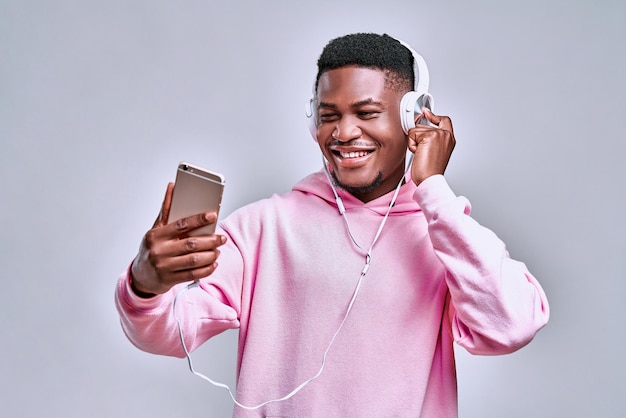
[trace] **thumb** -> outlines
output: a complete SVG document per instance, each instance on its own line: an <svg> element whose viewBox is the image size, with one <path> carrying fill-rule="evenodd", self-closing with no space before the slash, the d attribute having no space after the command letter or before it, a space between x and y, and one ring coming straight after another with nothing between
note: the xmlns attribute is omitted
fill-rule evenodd
<svg viewBox="0 0 626 418"><path fill-rule="evenodd" d="M430 109L426 107L422 107L422 115L431 123L437 125L441 122L441 117L434 114Z"/></svg>
<svg viewBox="0 0 626 418"><path fill-rule="evenodd" d="M169 216L174 187L174 183L169 182L167 186L166 192L163 200L160 212L155 221L153 227L162 226L167 224Z"/></svg>
<svg viewBox="0 0 626 418"><path fill-rule="evenodd" d="M442 116L436 115L429 109L423 106L422 110L423 114L430 123L436 126L441 129L449 131L453 133L453 128L451 119L447 116Z"/></svg>

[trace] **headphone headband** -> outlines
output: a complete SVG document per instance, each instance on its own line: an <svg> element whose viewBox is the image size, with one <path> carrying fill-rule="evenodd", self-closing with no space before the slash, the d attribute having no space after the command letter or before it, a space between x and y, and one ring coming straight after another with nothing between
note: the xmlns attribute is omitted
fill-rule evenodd
<svg viewBox="0 0 626 418"><path fill-rule="evenodd" d="M401 40L396 38L396 40L402 44L406 48L407 48L412 55L413 59L414 81L414 91L423 94L427 93L429 89L429 73L427 65L423 57L414 50L410 45L405 42Z"/></svg>

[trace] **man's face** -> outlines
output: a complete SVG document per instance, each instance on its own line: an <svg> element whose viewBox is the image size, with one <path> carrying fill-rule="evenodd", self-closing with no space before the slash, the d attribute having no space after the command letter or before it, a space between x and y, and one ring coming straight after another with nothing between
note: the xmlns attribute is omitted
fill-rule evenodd
<svg viewBox="0 0 626 418"><path fill-rule="evenodd" d="M403 93L385 85L385 72L380 70L354 66L348 66L326 71L321 75L318 84L318 124L317 137L320 148L330 164L331 171L338 184L364 202L375 199L394 189L404 174L404 164L407 146L407 140L401 126L399 106Z"/></svg>

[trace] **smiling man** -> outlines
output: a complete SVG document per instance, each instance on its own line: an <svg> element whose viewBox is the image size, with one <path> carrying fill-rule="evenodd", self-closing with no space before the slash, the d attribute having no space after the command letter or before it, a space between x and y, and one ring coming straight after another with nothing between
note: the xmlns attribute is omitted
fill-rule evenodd
<svg viewBox="0 0 626 418"><path fill-rule="evenodd" d="M478 355L508 354L526 345L548 321L548 305L542 288L523 263L511 259L499 237L472 219L468 200L453 193L443 175L456 141L450 119L424 109L416 118L430 122L404 132L400 115L400 99L415 86L412 52L388 35L352 34L332 40L320 55L313 104L313 133L325 158L325 168L301 180L292 191L242 207L220 223L216 235L188 236L190 231L216 221L215 214L205 213L167 224L173 186L169 184L161 211L153 228L146 233L134 262L118 281L115 298L125 333L137 347L153 353L184 356L171 306L183 286L197 279L200 286L185 293L177 311L187 346L192 350L226 329L239 329L235 416L338 417L457 417L457 397L453 342ZM413 156L409 170L405 169L407 149Z"/></svg>
<svg viewBox="0 0 626 418"><path fill-rule="evenodd" d="M401 128L399 107L401 96L412 88L408 80L403 89L388 88L386 81L388 76L381 70L350 65L324 72L318 81L318 131L317 136L321 149L331 166L331 172L337 184L364 202L368 202L385 194L394 188L403 176L407 144L406 136Z"/></svg>

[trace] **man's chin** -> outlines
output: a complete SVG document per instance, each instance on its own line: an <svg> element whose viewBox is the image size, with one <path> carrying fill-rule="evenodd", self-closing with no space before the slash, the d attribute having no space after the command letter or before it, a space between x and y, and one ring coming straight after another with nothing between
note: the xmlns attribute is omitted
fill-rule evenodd
<svg viewBox="0 0 626 418"><path fill-rule="evenodd" d="M341 182L333 171L331 174L333 178L335 185L345 190L351 194L357 196L367 194L372 192L380 186L382 182L382 174L380 171L373 180L369 182L359 183L354 182L348 183Z"/></svg>

